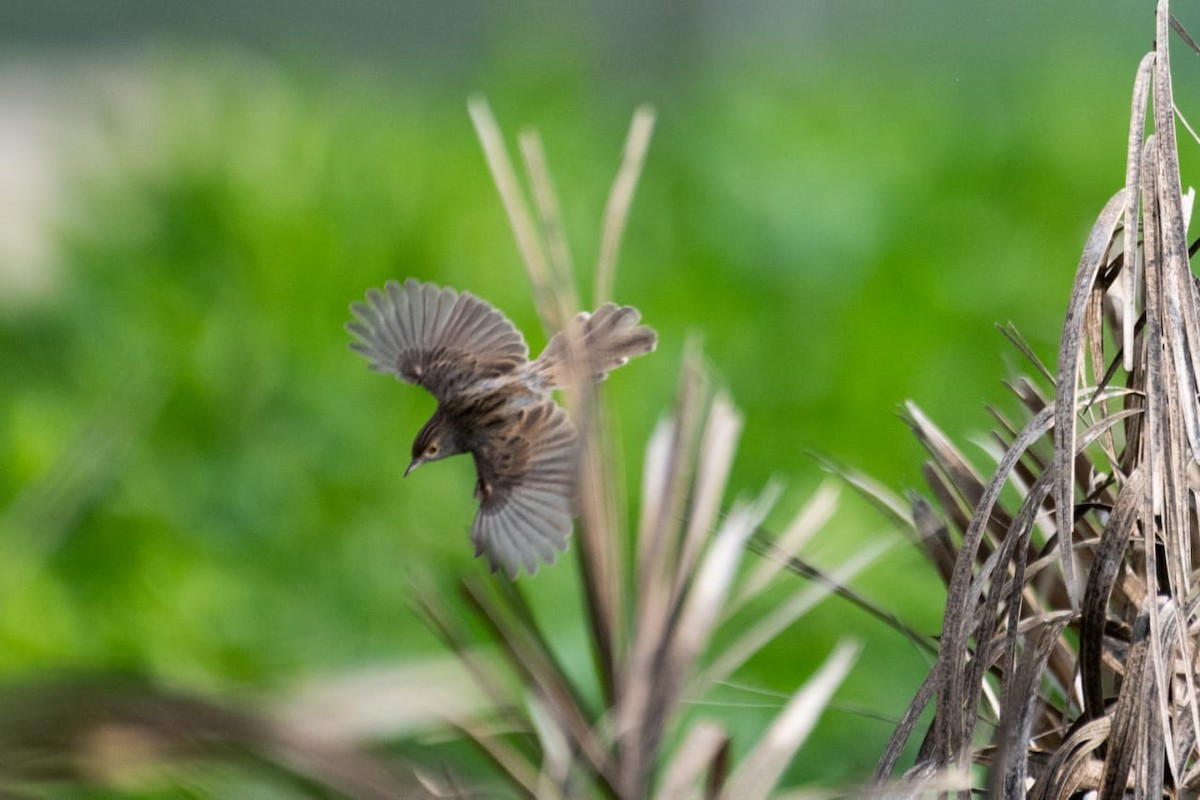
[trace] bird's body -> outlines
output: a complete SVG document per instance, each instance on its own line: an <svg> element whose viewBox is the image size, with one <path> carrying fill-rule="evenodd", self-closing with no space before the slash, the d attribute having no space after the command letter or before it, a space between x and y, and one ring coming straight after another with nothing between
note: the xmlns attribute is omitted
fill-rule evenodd
<svg viewBox="0 0 1200 800"><path fill-rule="evenodd" d="M549 402L549 393L532 386L525 375L511 373L501 377L481 380L467 387L460 393L440 403L429 425L431 429L449 431L457 440L455 446L459 451L472 453L475 461L478 480L476 494L479 500L488 499L495 491L498 484L503 486L506 477L519 457L520 442L513 437L522 432L524 426L514 425L514 421Z"/></svg>
<svg viewBox="0 0 1200 800"><path fill-rule="evenodd" d="M390 280L383 291L369 291L366 303L350 307L357 320L346 327L358 339L350 346L370 359L372 368L426 388L438 402L437 410L416 436L407 473L422 463L470 451L477 471L476 497L481 504L471 532L477 553L485 555L493 569L503 569L514 578L522 566L532 574L540 561L551 562L565 547L573 520L577 467L577 435L565 411L552 400L552 391L568 383L573 355L586 360L586 375L597 381L630 358L655 349L654 331L640 324L637 309L606 304L592 314L578 314L567 331L554 335L538 359L529 361L527 346L517 329L498 311L475 296L408 279L403 285Z"/></svg>

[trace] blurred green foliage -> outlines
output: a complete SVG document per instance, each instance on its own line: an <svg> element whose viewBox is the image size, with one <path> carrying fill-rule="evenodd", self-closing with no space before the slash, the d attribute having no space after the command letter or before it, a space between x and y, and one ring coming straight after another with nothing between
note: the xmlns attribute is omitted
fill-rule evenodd
<svg viewBox="0 0 1200 800"><path fill-rule="evenodd" d="M292 63L289 67L227 54L144 61L131 84L96 105L99 146L71 163L68 213L53 234L62 258L52 293L28 305L0 305L0 673L9 676L73 668L119 667L205 690L284 689L294 680L438 651L408 606L410 575L425 572L446 586L473 564L467 533L473 512L469 459L449 461L400 481L412 436L434 405L423 393L370 374L346 346L347 305L389 278L412 276L470 290L504 309L538 349L544 341L506 222L464 110L464 97ZM680 354L690 333L702 335L710 367L748 419L731 491L753 491L775 473L793 484L775 523L782 525L821 476L813 449L898 486L918 484L919 452L893 410L912 397L957 437L986 427L985 402L1004 400L1007 346L991 326L1011 318L1049 360L1079 248L1092 216L1122 181L1128 92L1137 58L1100 60L1084 46L992 74L984 64L940 74L864 64L859 71L751 60L700 74L665 98L622 252L616 296L639 307L661 336L660 352L626 367L607 384L630 498L636 497L642 448L659 413L670 404ZM588 288L602 210L632 105L561 52L552 69L501 52L481 83L510 136L525 122L541 130L564 207L581 285ZM857 612L831 600L744 670L747 685L790 692L848 631L868 639L862 664L804 754L794 778L835 782L865 775L891 728L852 709L893 716L907 704L926 664L913 649ZM927 632L938 629L942 590L914 552L899 547L857 584ZM574 669L586 670L587 655L571 624L580 612L569 563L524 581ZM883 519L853 500L814 545L814 559L832 565L887 528ZM732 718L743 742L756 738L771 708L698 708ZM732 704L763 702L731 689Z"/></svg>

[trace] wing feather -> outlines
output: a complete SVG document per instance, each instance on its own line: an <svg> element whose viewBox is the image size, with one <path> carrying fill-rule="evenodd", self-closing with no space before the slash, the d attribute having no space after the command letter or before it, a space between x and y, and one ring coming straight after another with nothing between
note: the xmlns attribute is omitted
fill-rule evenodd
<svg viewBox="0 0 1200 800"><path fill-rule="evenodd" d="M577 435L564 410L549 400L521 409L511 426L503 426L498 434L473 451L480 484L481 505L473 526L472 537L477 555L485 555L493 571L502 570L514 579L522 569L531 574L535 572L539 563L551 563L566 547L572 526L577 469Z"/></svg>
<svg viewBox="0 0 1200 800"><path fill-rule="evenodd" d="M367 292L365 302L351 304L353 319L345 327L354 338L350 348L369 359L372 370L392 373L404 381L423 386L441 402L479 379L506 374L527 362L528 348L520 333L504 315L489 304L471 294L420 282L410 278L402 284L389 280L382 292L376 288Z"/></svg>

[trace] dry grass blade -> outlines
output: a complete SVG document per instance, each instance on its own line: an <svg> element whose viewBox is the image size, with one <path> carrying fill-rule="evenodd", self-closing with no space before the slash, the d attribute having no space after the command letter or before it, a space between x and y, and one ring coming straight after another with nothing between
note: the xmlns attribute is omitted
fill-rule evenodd
<svg viewBox="0 0 1200 800"><path fill-rule="evenodd" d="M964 700L975 690L964 683L969 656L968 639L973 617L962 612L974 607L972 571L983 534L1011 470L1026 449L1049 430L1053 409L1046 409L1034 418L1009 449L977 505L975 515L964 533L957 562L947 590L947 609L944 619L939 660L943 662L943 684L939 693L938 707L945 710L938 718L938 732L935 738L939 756L947 763L961 763L970 748L969 731L974 725L963 718Z"/></svg>
<svg viewBox="0 0 1200 800"><path fill-rule="evenodd" d="M840 492L838 484L831 480L825 480L808 502L804 504L782 535L770 545L770 551L784 557L766 558L752 570L743 583L742 588L732 604L734 609L741 608L747 600L763 591L781 570L789 566L787 558L796 553L822 528L831 520L837 508Z"/></svg>
<svg viewBox="0 0 1200 800"><path fill-rule="evenodd" d="M540 771L537 764L528 759L526 755L481 726L464 723L452 723L462 737L471 742L504 774L510 782L531 797L554 797L542 784Z"/></svg>
<svg viewBox="0 0 1200 800"><path fill-rule="evenodd" d="M597 404L593 402L589 405L593 412L588 414L589 434L582 453L580 469L580 488L582 524L578 535L579 547L578 554L592 635L591 640L604 695L609 704L614 702L620 691L621 670L618 661L624 639L622 610L620 598L623 583L620 568L621 551L619 538L611 535L617 517L614 484L608 477L613 461L609 447L597 435L603 424ZM589 396L595 397L588 388Z"/></svg>
<svg viewBox="0 0 1200 800"><path fill-rule="evenodd" d="M796 751L811 731L835 691L848 673L858 654L859 645L842 642L814 676L791 699L759 742L734 772L722 796L731 800L758 800L767 798Z"/></svg>
<svg viewBox="0 0 1200 800"><path fill-rule="evenodd" d="M667 765L657 796L663 800L685 800L702 797L701 780L710 781L711 770L723 760L723 754L727 757L730 740L722 727L713 723L700 723L691 729L675 756Z"/></svg>
<svg viewBox="0 0 1200 800"><path fill-rule="evenodd" d="M996 768L992 770L992 795L996 797L1018 797L1025 792L1029 753L1028 743L1032 737L1035 710L1040 698L1038 690L1042 672L1070 618L1062 617L1042 626L1022 657L1016 672L1006 688L1011 687L1002 714L999 729L999 755Z"/></svg>
<svg viewBox="0 0 1200 800"><path fill-rule="evenodd" d="M1174 15L1170 15L1169 20L1169 26L1184 42L1194 53L1200 55L1200 47Z"/></svg>
<svg viewBox="0 0 1200 800"><path fill-rule="evenodd" d="M540 136L534 131L526 131L519 137L519 145L539 217L541 238L544 242L550 280L553 287L552 296L557 307L555 313L558 319L564 321L570 318L579 306L562 212L551 178Z"/></svg>
<svg viewBox="0 0 1200 800"><path fill-rule="evenodd" d="M1096 559L1099 567L1091 570L1082 605L1080 651L1080 671L1086 715L1092 719L1102 717L1104 710L1102 667L1105 621L1110 599L1126 549L1136 534L1135 528L1145 491L1143 470L1134 471L1118 495L1101 540L1096 549Z"/></svg>
<svg viewBox="0 0 1200 800"><path fill-rule="evenodd" d="M529 714L537 735L542 754L542 760L537 798L547 798L562 796L559 787L569 787L573 765L573 747L569 738L559 726L554 718L554 710L546 708L536 695L528 699Z"/></svg>
<svg viewBox="0 0 1200 800"><path fill-rule="evenodd" d="M862 472L834 462L827 458L821 458L823 469L837 476L856 491L895 525L903 530L912 530L915 524L910 503L902 499L896 492Z"/></svg>
<svg viewBox="0 0 1200 800"><path fill-rule="evenodd" d="M750 626L716 657L712 664L698 677L697 686L701 687L726 680L758 651L822 601L831 595L848 591L846 587L852 579L873 564L893 546L890 542L882 541L864 548L827 575L815 585L802 588Z"/></svg>
<svg viewBox="0 0 1200 800"><path fill-rule="evenodd" d="M1038 374L1045 378L1047 382L1054 383L1054 375L1050 370L1034 352L1014 324L1011 321L1005 325L997 325L998 330L1009 340L1036 370Z"/></svg>
<svg viewBox="0 0 1200 800"><path fill-rule="evenodd" d="M657 432L653 441L657 449L648 453L644 475L643 496L651 500L644 503L639 530L637 555L641 580L638 596L645 596L642 612L659 605L666 606L673 584L664 575L674 554L671 549L691 486L690 479L699 433L699 423L704 412L707 382L701 367L699 344L692 339L686 347L676 399L676 418L662 430L663 439L659 440ZM658 586L664 592L661 598L652 595Z"/></svg>
<svg viewBox="0 0 1200 800"><path fill-rule="evenodd" d="M1145 138L1145 123L1151 78L1156 55L1152 52L1145 55L1138 68L1134 86L1127 157L1127 167L1125 188L1124 231L1124 289L1122 323L1122 338L1124 357L1124 368L1127 372L1132 371L1134 363L1134 328L1137 317L1135 303L1140 287L1140 266L1137 236L1132 234L1137 228L1141 180L1140 173L1142 161L1141 156Z"/></svg>
<svg viewBox="0 0 1200 800"><path fill-rule="evenodd" d="M626 140L621 165L609 195L603 218L600 249L596 265L593 301L597 304L607 302L612 296L617 257L636 188L654 127L655 111L649 106L642 106L635 111Z"/></svg>
<svg viewBox="0 0 1200 800"><path fill-rule="evenodd" d="M1028 794L1030 800L1065 800L1089 790L1095 790L1100 784L1103 762L1095 755L1104 745L1111 731L1111 718L1105 717L1080 725L1067 736L1052 755L1041 771L1041 776L1033 785Z"/></svg>
<svg viewBox="0 0 1200 800"><path fill-rule="evenodd" d="M1124 676L1124 689L1112 715L1112 729L1106 742L1111 752L1104 762L1104 770L1099 795L1106 800L1124 796L1136 753L1142 750L1146 743L1142 735L1144 731L1144 716L1152 710L1142 702L1155 683L1149 675L1150 662L1148 656L1150 637L1149 616L1142 614L1135 625Z"/></svg>
<svg viewBox="0 0 1200 800"><path fill-rule="evenodd" d="M1081 257L1068 307L1058 361L1057 401L1055 419L1055 472L1058 477L1055 493L1056 504L1061 516L1074 507L1073 495L1075 478L1073 441L1078 404L1077 391L1081 361L1083 318L1101 266L1109 250L1121 213L1125 211L1126 190L1122 189L1110 199L1090 232ZM1075 573L1075 558L1070 539L1073 520L1059 519L1060 551L1068 594L1073 608L1078 607Z"/></svg>
<svg viewBox="0 0 1200 800"><path fill-rule="evenodd" d="M717 622L731 589L739 562L750 538L766 517L779 494L769 486L754 505L735 504L727 516L709 550L696 573L694 582L682 607L678 624L679 630L672 656L682 664L691 664L708 641Z"/></svg>
<svg viewBox="0 0 1200 800"><path fill-rule="evenodd" d="M933 699L938 686L942 680L940 662L935 662L930 672L920 686L913 699L906 708L877 765L874 773L875 787L880 796L887 796L888 785L887 781L895 769L903 749L914 732L920 717ZM924 762L916 769L923 769L928 762Z"/></svg>
<svg viewBox="0 0 1200 800"><path fill-rule="evenodd" d="M685 589L680 580L691 572L704 540L714 524L724 492L744 422L724 393L717 396L713 403L700 447L699 466L691 512L681 551L677 554L678 566L677 579L673 590L676 597Z"/></svg>
<svg viewBox="0 0 1200 800"><path fill-rule="evenodd" d="M985 483L974 468L952 443L946 435L932 423L914 403L909 402L904 406L909 423L918 439L933 456L936 464L970 507L977 508L984 494ZM1005 525L1008 520L1000 519L994 522L989 519L989 524Z"/></svg>
<svg viewBox="0 0 1200 800"><path fill-rule="evenodd" d="M750 547L773 562L801 577L815 582L825 589L882 622L931 655L936 655L937 645L927 635L920 633L880 605L854 590L848 583L861 568L875 561L890 549L892 545L882 541L876 551L844 563L831 572L818 567L801 557L787 555L787 551L772 544L769 536L760 530L751 541Z"/></svg>
<svg viewBox="0 0 1200 800"><path fill-rule="evenodd" d="M481 96L470 98L468 109L494 180L504 206L529 278L534 288L536 303L544 328L549 331L556 331L563 328L569 317L562 315L555 291L555 284L539 233L522 194L516 172L508 155L502 134L489 105Z"/></svg>

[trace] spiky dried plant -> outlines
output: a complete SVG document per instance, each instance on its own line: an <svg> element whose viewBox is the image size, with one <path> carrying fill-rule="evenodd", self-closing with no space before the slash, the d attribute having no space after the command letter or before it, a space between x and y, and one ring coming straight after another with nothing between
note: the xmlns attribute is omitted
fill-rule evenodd
<svg viewBox="0 0 1200 800"><path fill-rule="evenodd" d="M1200 716L1196 688L1200 598L1197 588L1197 506L1200 470L1200 291L1190 269L1186 230L1193 197L1181 191L1167 38L1172 21L1166 0L1159 0L1154 50L1141 61L1135 82L1125 185L1105 206L1086 241L1068 304L1055 375L1041 365L1011 328L1007 332L1055 388L1052 401L1026 378L1011 385L1029 417L1020 428L996 412L998 464L986 480L914 404L907 407L908 421L933 458L923 469L938 509L914 496L909 520L948 587L938 657L878 764L879 795L958 794L986 788L989 796L1049 799L1195 797L1200 790ZM934 712L914 765L900 786L886 784L922 713L932 703ZM1153 132L1145 132L1148 108Z"/></svg>
<svg viewBox="0 0 1200 800"><path fill-rule="evenodd" d="M538 797L682 798L721 797L751 800L768 796L853 662L857 645L843 642L813 677L788 701L768 730L737 765L731 762L730 733L716 721L679 729L689 702L701 698L814 603L811 588L757 618L723 650L714 647L715 630L785 573L786 558L764 560L748 572L738 569L747 545L779 494L772 485L755 501L735 503L724 515L720 510L742 420L724 394L711 395L694 346L686 356L673 416L660 423L647 445L641 492L641 510L632 553L626 553L614 489L617 484L601 395L582 373L568 399L583 440L580 519L574 544L588 613L584 625L593 650L599 709L584 699L590 694L566 673L518 585L499 577L469 577L461 583L468 612L455 612L430 591L420 592L419 603L432 625L471 670L494 706L487 720L457 719L452 722L485 752L519 794ZM557 203L538 136L525 132L519 142L538 216L529 213L497 125L483 100L469 106L525 263L543 321L550 332L561 329L578 305ZM606 302L613 287L616 253L653 122L652 112L642 108L634 116L622 163L605 211L593 302ZM781 553L793 552L824 523L836 504L833 490L819 492L780 541ZM502 664L480 661L479 649L464 631L471 616L483 621ZM515 691L495 676L499 665L517 676ZM456 791L426 775L428 787L449 797ZM507 726L507 734L495 734L495 717Z"/></svg>

